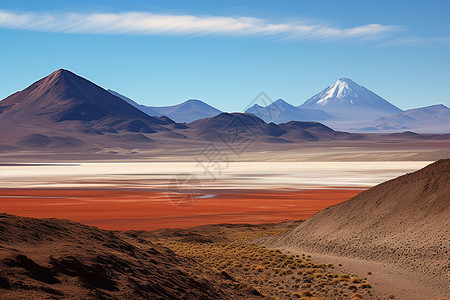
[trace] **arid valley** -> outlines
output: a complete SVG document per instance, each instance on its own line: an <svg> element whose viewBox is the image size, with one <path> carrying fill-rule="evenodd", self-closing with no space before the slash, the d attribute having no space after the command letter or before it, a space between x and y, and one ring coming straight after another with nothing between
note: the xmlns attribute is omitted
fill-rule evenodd
<svg viewBox="0 0 450 300"><path fill-rule="evenodd" d="M450 300L450 17L450 1L435 0L361 1L232 0L222 1L76 0L0 1L0 300L259 300Z"/></svg>
<svg viewBox="0 0 450 300"><path fill-rule="evenodd" d="M407 250L404 244L392 244L391 239L401 239L403 234L392 228L383 230L384 239L375 246L357 243L358 250L346 249L345 235L340 233L317 237L324 245L341 236L344 242L330 251L317 244L281 242L301 227L303 220L316 218L317 212L337 205L390 179L427 167L432 161L406 160L395 151L384 155L395 157L395 161L366 160L378 155L355 148L345 148L345 152L366 157L360 161L337 161L343 150L327 150L326 155L335 161L301 161L275 161L267 154L264 161L257 161L265 154L246 152L254 161L243 159L233 162L221 161L223 172L207 171L196 161L179 161L190 159L176 154L163 162L154 162L155 157L87 162L77 160L53 162L49 153L42 153L43 163L31 163L25 153L18 163L7 162L0 166L0 201L4 214L2 218L2 253L4 268L0 273L2 293L4 299L29 298L126 298L137 297L156 299L194 298L273 299L444 299L447 293L448 265L436 259L448 250L448 224L438 218L438 240L431 239L418 248L412 243ZM432 205L442 217L448 214L450 161L440 160L442 171L429 180L441 180L438 186L430 182L433 193L443 191L430 201L441 201ZM358 221L351 234L362 238L367 222L365 215L380 213L379 220L386 218L397 202L385 203L381 212L362 199L357 213L347 209ZM408 251L408 256L419 257L426 264L439 264L418 269L392 257L391 251ZM420 157L431 158L444 149L420 150ZM148 268L149 254L155 274L139 273ZM406 180L406 189L417 188L418 181ZM431 222L430 216L422 218L415 213L416 217L423 222ZM170 273L181 271L188 280ZM330 226L330 221L319 221L319 226ZM404 228L414 234L414 225ZM416 275L428 276L426 282ZM314 241L316 233L311 233L310 241ZM335 230L349 225L335 225ZM387 252L376 247L390 247ZM315 152L318 158L325 154ZM424 192L419 185L419 195ZM93 226L88 227L71 221Z"/></svg>

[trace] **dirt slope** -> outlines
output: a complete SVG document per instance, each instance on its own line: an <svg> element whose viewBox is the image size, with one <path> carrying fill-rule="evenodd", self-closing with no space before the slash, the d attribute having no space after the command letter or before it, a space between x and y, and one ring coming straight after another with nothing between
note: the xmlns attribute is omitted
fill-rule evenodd
<svg viewBox="0 0 450 300"><path fill-rule="evenodd" d="M357 258L393 264L403 269L408 269L430 275L448 286L449 275L450 225L450 159L438 161L416 172L399 177L376 186L340 204L335 205L319 212L293 230L280 237L266 238L258 242L272 247L300 249L318 253Z"/></svg>
<svg viewBox="0 0 450 300"><path fill-rule="evenodd" d="M249 287L243 288L237 283L216 272L204 268L194 261L175 254L169 249L139 238L137 235L101 230L69 221L53 219L39 219L18 217L0 213L0 299L238 299L243 298L247 299L260 298L255 290Z"/></svg>

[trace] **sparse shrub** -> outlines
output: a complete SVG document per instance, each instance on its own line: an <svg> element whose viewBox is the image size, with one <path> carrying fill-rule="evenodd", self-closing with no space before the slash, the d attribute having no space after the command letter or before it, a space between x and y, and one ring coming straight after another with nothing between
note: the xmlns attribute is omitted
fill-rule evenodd
<svg viewBox="0 0 450 300"><path fill-rule="evenodd" d="M306 290L304 291L302 291L301 294L302 297L311 297L314 295L310 292L312 291Z"/></svg>
<svg viewBox="0 0 450 300"><path fill-rule="evenodd" d="M371 288L371 285L368 283L362 283L360 286L360 288L364 289Z"/></svg>

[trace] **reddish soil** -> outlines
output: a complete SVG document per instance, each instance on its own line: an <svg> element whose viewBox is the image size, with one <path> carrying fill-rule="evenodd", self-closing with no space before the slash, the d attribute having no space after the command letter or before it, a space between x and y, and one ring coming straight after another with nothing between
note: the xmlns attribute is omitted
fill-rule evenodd
<svg viewBox="0 0 450 300"><path fill-rule="evenodd" d="M360 188L325 188L298 190L291 189L265 190L211 190L206 194L208 198L198 198L194 204L190 198L181 201L181 206L174 204L174 197L170 199L165 191L146 190L53 189L0 189L0 211L5 213L29 217L67 219L111 230L153 230L161 228L184 228L201 225L223 223L242 223L257 224L282 221L304 219L327 207L345 201L366 189Z"/></svg>

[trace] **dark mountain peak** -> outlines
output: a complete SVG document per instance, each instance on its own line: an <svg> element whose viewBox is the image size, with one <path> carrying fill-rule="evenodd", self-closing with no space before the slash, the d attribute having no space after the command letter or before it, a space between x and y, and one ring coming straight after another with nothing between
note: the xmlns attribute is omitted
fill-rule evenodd
<svg viewBox="0 0 450 300"><path fill-rule="evenodd" d="M213 119L220 120L228 120L238 118L242 120L243 122L247 122L249 124L253 124L257 125L266 124L262 119L250 113L242 113L235 112L231 113L221 113L215 117L211 118Z"/></svg>
<svg viewBox="0 0 450 300"><path fill-rule="evenodd" d="M83 80L88 81L82 77L81 77L70 71L65 69L58 69L50 74L39 81L36 83L40 83L42 80L42 83L51 84L55 84L59 82L66 82L79 80Z"/></svg>
<svg viewBox="0 0 450 300"><path fill-rule="evenodd" d="M218 130L218 129L222 130L234 124L242 125L240 126L252 127L256 127L265 126L266 124L264 121L252 114L246 113L221 113L216 116L208 118L198 120L190 123L190 127L197 128L208 128Z"/></svg>
<svg viewBox="0 0 450 300"><path fill-rule="evenodd" d="M2 117L28 119L45 119L58 122L68 120L91 121L98 120L108 116L127 118L138 118L152 120L159 124L160 121L153 118L142 112L118 97L113 95L101 87L82 77L70 71L63 69L59 69L49 75L34 83L25 89L10 96L0 102L0 106L8 108L2 113Z"/></svg>
<svg viewBox="0 0 450 300"><path fill-rule="evenodd" d="M290 121L279 125L283 127L283 128L290 129L307 129L314 128L319 129L323 131L330 132L335 132L334 130L327 126L321 123L317 122L308 122L294 121Z"/></svg>
<svg viewBox="0 0 450 300"><path fill-rule="evenodd" d="M173 120L166 116L161 116L157 117L154 117L163 122L162 124L165 125L170 124L174 124L175 122Z"/></svg>
<svg viewBox="0 0 450 300"><path fill-rule="evenodd" d="M59 69L51 73L49 76L65 76L70 75L79 76L69 70L61 68L62 69Z"/></svg>

